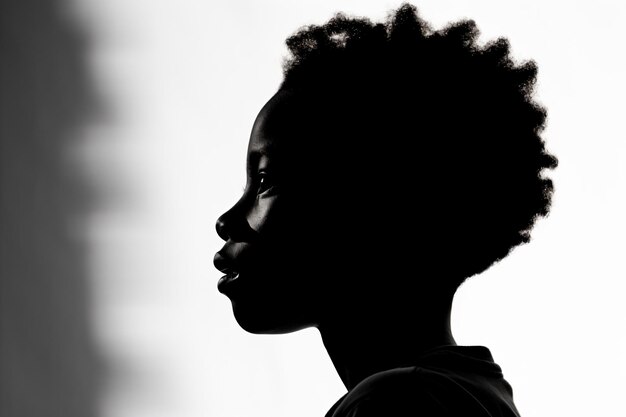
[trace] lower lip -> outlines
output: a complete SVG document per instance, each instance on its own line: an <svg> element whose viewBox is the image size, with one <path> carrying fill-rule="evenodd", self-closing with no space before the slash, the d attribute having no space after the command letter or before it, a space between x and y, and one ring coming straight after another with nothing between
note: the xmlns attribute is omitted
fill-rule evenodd
<svg viewBox="0 0 626 417"><path fill-rule="evenodd" d="M227 295L232 289L240 279L240 275L239 273L235 275L225 275L220 278L217 284L218 290L220 292Z"/></svg>

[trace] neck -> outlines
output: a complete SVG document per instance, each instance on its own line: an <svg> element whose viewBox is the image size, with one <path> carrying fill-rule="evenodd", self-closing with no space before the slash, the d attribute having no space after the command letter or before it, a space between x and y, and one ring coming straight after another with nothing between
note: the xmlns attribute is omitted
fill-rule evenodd
<svg viewBox="0 0 626 417"><path fill-rule="evenodd" d="M400 313L380 315L374 317L333 320L318 326L325 347L341 379L349 391L364 379L373 374L390 369L415 365L421 354L425 351L439 346L456 344L451 332L450 317L452 297L444 301L440 300L435 309L431 301L427 308L412 309L410 313Z"/></svg>

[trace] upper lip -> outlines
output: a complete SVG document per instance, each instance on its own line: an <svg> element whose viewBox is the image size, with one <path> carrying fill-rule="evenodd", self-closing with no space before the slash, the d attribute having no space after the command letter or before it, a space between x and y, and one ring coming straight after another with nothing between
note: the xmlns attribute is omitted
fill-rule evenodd
<svg viewBox="0 0 626 417"><path fill-rule="evenodd" d="M214 257L213 263L216 269L227 275L237 273L238 271L235 266L232 260L225 257L221 252L217 252Z"/></svg>

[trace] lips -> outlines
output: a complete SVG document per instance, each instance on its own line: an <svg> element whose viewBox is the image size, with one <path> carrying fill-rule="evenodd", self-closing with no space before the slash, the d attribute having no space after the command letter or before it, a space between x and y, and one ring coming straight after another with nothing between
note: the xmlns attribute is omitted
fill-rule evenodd
<svg viewBox="0 0 626 417"><path fill-rule="evenodd" d="M223 250L215 254L214 261L214 266L224 274L219 280L217 284L218 290L222 293L226 294L231 292L231 290L234 286L233 284L239 279L240 275L240 269L236 267L234 260L223 255Z"/></svg>
<svg viewBox="0 0 626 417"><path fill-rule="evenodd" d="M239 273L235 271L228 271L230 272L221 271L226 273L218 280L218 290L220 290L224 285L228 285L239 278Z"/></svg>

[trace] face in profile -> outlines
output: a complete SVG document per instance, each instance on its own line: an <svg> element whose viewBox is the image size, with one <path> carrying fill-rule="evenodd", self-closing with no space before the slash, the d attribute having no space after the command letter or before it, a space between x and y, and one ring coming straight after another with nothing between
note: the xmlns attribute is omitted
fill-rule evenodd
<svg viewBox="0 0 626 417"><path fill-rule="evenodd" d="M536 79L536 66L531 62L516 66L510 58L508 43L503 38L480 47L476 43L478 31L471 20L434 32L406 4L386 26L338 16L323 27L313 26L302 29L287 40L291 56L286 62L279 92L265 105L254 122L247 154L247 183L242 197L217 221L217 231L226 244L215 256L214 265L224 273L217 288L230 298L236 320L245 330L255 333L284 333L311 326L342 331L360 326L403 330L413 327L415 316L431 317L438 312L447 317L454 292L465 279L482 272L506 256L512 248L529 241L534 221L548 213L553 188L551 179L543 177L542 170L556 167L557 160L546 151L540 134L545 125L545 111L530 95Z"/></svg>
<svg viewBox="0 0 626 417"><path fill-rule="evenodd" d="M217 220L217 232L226 243L214 258L214 265L225 274L218 282L218 290L230 298L236 320L246 330L253 333L284 333L316 325L321 316L320 306L329 304L328 295L332 292L330 278L333 274L323 247L315 201L323 197L321 189L313 189L306 179L299 176L293 167L299 163L289 149L289 142L295 138L301 141L306 127L294 122L292 115L294 101L290 93L280 91L264 106L254 122L247 152L247 184L239 201Z"/></svg>
<svg viewBox="0 0 626 417"><path fill-rule="evenodd" d="M429 276L432 263L442 269L433 252L439 248L433 237L442 233L437 221L411 221L425 217L417 206L407 203L415 196L401 191L393 181L399 157L384 157L381 148L372 153L365 141L352 141L361 136L349 130L352 125L333 118L333 113L320 113L299 93L280 90L262 109L254 122L247 152L247 183L241 199L217 220L217 231L226 244L214 257L214 265L225 274L218 282L218 290L230 298L236 320L246 330L253 333L284 333L318 325L323 321L370 316L368 320L375 320L431 296L429 292L408 290L423 281L419 278ZM429 242L419 252L414 251L417 241Z"/></svg>

